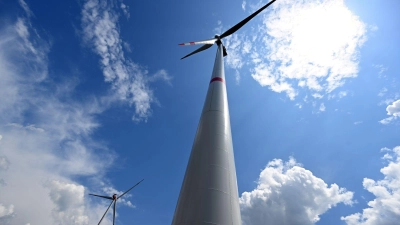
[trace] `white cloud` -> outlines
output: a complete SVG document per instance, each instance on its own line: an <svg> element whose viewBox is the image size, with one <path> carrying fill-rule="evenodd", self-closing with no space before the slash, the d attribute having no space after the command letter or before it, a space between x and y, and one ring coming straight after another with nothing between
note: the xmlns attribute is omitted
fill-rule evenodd
<svg viewBox="0 0 400 225"><path fill-rule="evenodd" d="M348 191L335 184L328 185L321 179L313 175L311 171L305 169L292 158L287 162L282 162L282 160L276 159L268 163L265 169L261 172L255 189L249 192L244 192L240 198L240 203L243 225L280 224L280 225L301 224L306 225L313 224L320 220L319 216L326 212L326 211L340 203L351 205L352 201L353 193Z"/></svg>
<svg viewBox="0 0 400 225"><path fill-rule="evenodd" d="M358 121L354 122L354 125L358 125L363 123L363 121Z"/></svg>
<svg viewBox="0 0 400 225"><path fill-rule="evenodd" d="M294 99L297 94L297 93L293 87L288 83L283 81L282 82L278 82L276 81L280 78L273 73L271 73L271 69L272 65L262 64L258 64L254 69L254 74L251 76L258 81L261 86L269 86L270 89L278 93L285 92L291 100L295 100Z"/></svg>
<svg viewBox="0 0 400 225"><path fill-rule="evenodd" d="M12 204L8 206L9 207L2 205L0 202L0 222L4 217L11 216L14 212L14 205L12 205Z"/></svg>
<svg viewBox="0 0 400 225"><path fill-rule="evenodd" d="M267 14L262 18L264 26L261 26L254 30L258 35L255 41L251 41L258 54L244 52L240 55L234 57L234 61L239 59L241 63L250 62L252 66L252 77L263 86L267 86L275 92L285 92L292 101L299 93L299 89L295 89L297 85L306 91L325 93L330 93L345 83L346 79L356 77L358 73L359 56L359 49L366 40L366 25L346 7L343 0L325 0L297 1L283 0L273 3ZM237 33L239 43L251 37ZM240 68L233 64L227 64L234 68Z"/></svg>
<svg viewBox="0 0 400 225"><path fill-rule="evenodd" d="M368 202L369 208L363 209L362 213L357 213L341 218L343 220L349 225L394 225L399 223L400 219L400 146L393 148L389 155L386 155L385 159L387 160L388 164L380 170L384 177L382 180L375 181L368 178L364 178L363 183L364 188L375 196L373 200Z"/></svg>
<svg viewBox="0 0 400 225"><path fill-rule="evenodd" d="M242 37L238 37L240 36L236 34L234 34L226 38L226 39L224 43L228 53L229 57L225 57L225 64L234 69L240 69L244 65L241 52L241 48L245 45L241 44L243 43Z"/></svg>
<svg viewBox="0 0 400 225"><path fill-rule="evenodd" d="M392 105L387 106L386 111L387 109L387 114L389 115L396 116L394 117L400 116L400 99L396 101L391 104Z"/></svg>
<svg viewBox="0 0 400 225"><path fill-rule="evenodd" d="M251 52L252 46L252 45L251 41L247 39L247 40L244 41L242 48L242 52L243 54L247 54Z"/></svg>
<svg viewBox="0 0 400 225"><path fill-rule="evenodd" d="M312 93L312 97L319 99L323 98L323 95L322 95L318 93L314 93L313 95Z"/></svg>
<svg viewBox="0 0 400 225"><path fill-rule="evenodd" d="M394 98L387 98L387 99L380 101L381 102L377 105L387 105L391 104L394 100Z"/></svg>
<svg viewBox="0 0 400 225"><path fill-rule="evenodd" d="M246 8L246 1L243 1L242 4L242 9L245 10Z"/></svg>
<svg viewBox="0 0 400 225"><path fill-rule="evenodd" d="M242 40L242 37L240 37L236 34L232 34L234 35L227 37L225 42L224 43L228 53L229 57L225 57L225 64L234 69L235 71L235 81L238 86L239 84L241 79L239 69L240 69L244 66L244 62L242 58L242 54L240 53L249 53L252 47L251 42L247 39Z"/></svg>
<svg viewBox="0 0 400 225"><path fill-rule="evenodd" d="M1 135L0 150L0 185L1 189L0 202L0 224L41 224L45 225L62 224L91 224L98 221L103 212L103 205L83 201L84 187L73 181L76 177L94 176L100 179L114 159L114 153L108 149L103 143L92 138L91 134L99 125L95 117L105 109L95 97L79 100L70 99L66 93L74 92L74 88L67 83L54 83L48 71L48 59L49 45L34 30L28 18L17 18L14 24L5 24L0 30L0 89L0 131Z"/></svg>
<svg viewBox="0 0 400 225"><path fill-rule="evenodd" d="M379 121L380 123L385 125L389 124L400 117L400 100L399 100L392 102L392 104L388 105L386 109L387 113L390 117L383 119Z"/></svg>
<svg viewBox="0 0 400 225"><path fill-rule="evenodd" d="M51 199L55 206L53 210L52 214L58 224L63 225L75 224L78 225L85 225L89 223L89 219L85 212L84 199L84 186L75 184L63 182L56 180L51 180L46 185L50 190L49 195Z"/></svg>
<svg viewBox="0 0 400 225"><path fill-rule="evenodd" d="M115 92L115 97L122 101L135 105L135 115L131 118L135 121L146 121L151 114L151 103L156 101L152 90L148 84L148 71L143 68L129 59L125 58L123 50L123 42L120 37L118 26L118 14L114 9L112 5L105 2L100 3L94 0L88 0L84 5L82 12L82 21L83 37L85 42L92 46L94 51L101 57L101 63L105 80L112 84L112 88Z"/></svg>
<svg viewBox="0 0 400 225"><path fill-rule="evenodd" d="M397 118L394 117L390 117L383 119L378 122L384 125L388 125L389 124Z"/></svg>

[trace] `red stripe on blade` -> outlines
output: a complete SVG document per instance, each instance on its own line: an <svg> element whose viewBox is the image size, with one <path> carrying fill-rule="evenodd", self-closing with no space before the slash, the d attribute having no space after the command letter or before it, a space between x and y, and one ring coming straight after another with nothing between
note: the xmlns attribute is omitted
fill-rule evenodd
<svg viewBox="0 0 400 225"><path fill-rule="evenodd" d="M194 42L190 42L191 45L194 45L196 43Z"/></svg>
<svg viewBox="0 0 400 225"><path fill-rule="evenodd" d="M211 79L210 84L215 81L219 81L223 83L224 83L224 80L222 78L218 77L215 77Z"/></svg>

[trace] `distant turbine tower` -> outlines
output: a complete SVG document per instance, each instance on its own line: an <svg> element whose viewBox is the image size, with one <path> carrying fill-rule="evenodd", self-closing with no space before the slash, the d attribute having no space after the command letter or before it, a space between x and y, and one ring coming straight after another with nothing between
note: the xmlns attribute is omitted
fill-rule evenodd
<svg viewBox="0 0 400 225"><path fill-rule="evenodd" d="M223 57L227 55L226 50L220 40L232 34L275 1L273 0L248 17L219 36L208 40L179 44L183 46L189 45L204 44L203 46L182 58L183 59L197 53L210 48L215 42L218 48L209 87L198 127L180 194L175 211L172 225L241 225L241 219L238 198L238 191L232 141L230 122L225 80Z"/></svg>
<svg viewBox="0 0 400 225"><path fill-rule="evenodd" d="M114 203L113 212L113 225L115 224L116 208L116 204L117 200L123 196L135 187L141 183L144 179L143 179L129 189L119 196L116 195L118 194L114 194L114 195L110 197L111 196L105 196L93 194L88 194L90 195L107 199L112 200L112 201L103 215L98 224L99 225L101 225L100 224L108 211L113 203Z"/></svg>

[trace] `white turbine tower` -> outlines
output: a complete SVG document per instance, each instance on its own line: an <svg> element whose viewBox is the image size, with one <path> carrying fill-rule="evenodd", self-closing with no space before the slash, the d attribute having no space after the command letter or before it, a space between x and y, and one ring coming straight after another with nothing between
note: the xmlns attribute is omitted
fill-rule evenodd
<svg viewBox="0 0 400 225"><path fill-rule="evenodd" d="M238 191L230 124L230 120L225 82L225 75L224 70L223 57L227 55L226 50L220 40L232 34L275 1L273 0L248 17L225 32L221 35L208 40L179 44L183 46L190 45L203 44L203 46L182 58L182 59L209 48L216 42L218 48L209 87L194 142L181 190L173 218L172 225L241 225L241 219L238 198Z"/></svg>

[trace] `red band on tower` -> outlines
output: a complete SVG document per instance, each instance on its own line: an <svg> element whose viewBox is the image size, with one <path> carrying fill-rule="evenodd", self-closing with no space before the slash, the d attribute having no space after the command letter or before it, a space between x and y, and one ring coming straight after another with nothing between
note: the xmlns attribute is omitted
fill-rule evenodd
<svg viewBox="0 0 400 225"><path fill-rule="evenodd" d="M211 79L210 84L215 81L219 81L223 83L224 83L224 80L222 78L218 77L215 77Z"/></svg>

